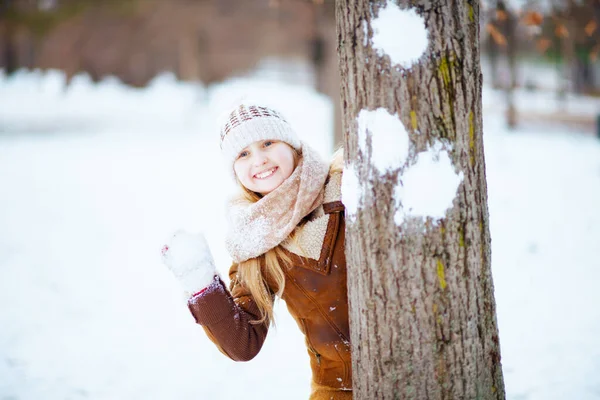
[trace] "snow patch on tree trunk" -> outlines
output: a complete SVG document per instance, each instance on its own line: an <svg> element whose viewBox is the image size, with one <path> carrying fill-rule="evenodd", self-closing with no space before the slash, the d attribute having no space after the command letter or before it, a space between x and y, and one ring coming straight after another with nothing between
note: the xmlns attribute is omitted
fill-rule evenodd
<svg viewBox="0 0 600 400"><path fill-rule="evenodd" d="M417 62L426 50L429 44L428 34L423 17L419 16L414 10L410 9L405 10L401 9L392 1L388 1L386 7L379 10L378 16L372 20L371 26L374 32L372 40L373 42L373 47L381 57L388 55L393 63L407 69Z"/></svg>
<svg viewBox="0 0 600 400"><path fill-rule="evenodd" d="M394 197L397 209L394 216L394 221L399 227L407 217L430 217L436 220L444 218L447 210L451 208L459 186L463 179L463 172L456 173L447 150L442 149L442 142L436 142L431 148L416 155L416 161L400 173L394 192ZM409 136L402 122L396 114L391 114L383 107L372 111L362 109L357 118L359 148L381 175L401 169L406 163L409 155L410 145ZM354 221L363 193L360 187L355 165L349 164L343 172L342 195L350 221Z"/></svg>
<svg viewBox="0 0 600 400"><path fill-rule="evenodd" d="M342 178L341 190L342 194L342 202L345 207L345 217L350 222L354 222L362 196L362 192L356 168L353 163L350 163L344 167Z"/></svg>
<svg viewBox="0 0 600 400"><path fill-rule="evenodd" d="M418 154L415 164L406 169L398 178L398 182L395 190L394 197L398 208L394 216L395 223L400 226L406 217L430 217L436 220L444 218L447 210L452 207L459 186L463 179L463 172L456 173L453 164L447 151L442 149L442 144L438 142L426 151Z"/></svg>
<svg viewBox="0 0 600 400"><path fill-rule="evenodd" d="M357 118L358 126L358 140L360 149L365 155L369 154L367 144L370 139L371 146L371 161L378 171L382 174L390 170L395 170L401 167L406 161L410 146L409 136L404 126L396 114L391 114L384 108L379 108L373 111L365 110L361 110Z"/></svg>

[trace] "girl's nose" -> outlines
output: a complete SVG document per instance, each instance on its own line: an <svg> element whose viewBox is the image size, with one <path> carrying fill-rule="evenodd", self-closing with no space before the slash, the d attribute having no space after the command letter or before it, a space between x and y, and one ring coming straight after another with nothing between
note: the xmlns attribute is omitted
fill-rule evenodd
<svg viewBox="0 0 600 400"><path fill-rule="evenodd" d="M262 155L257 155L254 160L254 165L258 167L259 166L266 164L267 160L266 156Z"/></svg>

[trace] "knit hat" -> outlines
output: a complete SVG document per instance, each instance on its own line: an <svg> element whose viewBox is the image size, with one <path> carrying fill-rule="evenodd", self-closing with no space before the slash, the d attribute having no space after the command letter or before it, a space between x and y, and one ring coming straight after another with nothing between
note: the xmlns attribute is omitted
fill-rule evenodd
<svg viewBox="0 0 600 400"><path fill-rule="evenodd" d="M241 150L254 142L269 139L282 141L288 144L296 150L301 151L302 144L295 132L289 124L280 113L268 107L252 104L241 104L230 112L221 126L220 133L220 144L223 156L227 165L232 166Z"/></svg>

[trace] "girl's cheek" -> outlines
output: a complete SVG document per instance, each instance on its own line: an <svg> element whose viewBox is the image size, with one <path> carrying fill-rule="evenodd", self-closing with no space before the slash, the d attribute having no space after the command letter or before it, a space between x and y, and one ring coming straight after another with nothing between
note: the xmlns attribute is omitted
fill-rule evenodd
<svg viewBox="0 0 600 400"><path fill-rule="evenodd" d="M236 176L240 181L242 178L242 170L239 165L236 164L234 168L234 171Z"/></svg>

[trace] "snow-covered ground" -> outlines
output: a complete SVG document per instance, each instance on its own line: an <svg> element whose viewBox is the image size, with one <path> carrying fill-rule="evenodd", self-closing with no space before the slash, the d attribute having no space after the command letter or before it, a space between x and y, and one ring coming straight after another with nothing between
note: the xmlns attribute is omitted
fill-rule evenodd
<svg viewBox="0 0 600 400"><path fill-rule="evenodd" d="M232 187L219 159L215 120L217 111L245 93L274 104L322 154L330 154L331 104L323 97L306 88L259 78L235 79L210 88L177 82L168 75L157 78L147 90L128 89L112 79L95 86L81 75L65 90L62 74L20 72L10 79L0 75L0 399L228 399L240 396L259 399L307 399L310 373L301 335L282 304L277 308L278 328L271 331L261 354L250 363L234 363L219 353L190 316L174 279L160 261L160 248L170 233L179 228L206 231L220 271L225 276L229 263L223 244L224 230L223 200ZM485 138L493 251L493 265L507 398L516 400L577 399L600 399L600 310L598 244L600 240L600 141L591 134L567 132L559 127L532 127L507 133L501 120L502 94L485 91ZM600 105L587 102L586 106L599 111Z"/></svg>

